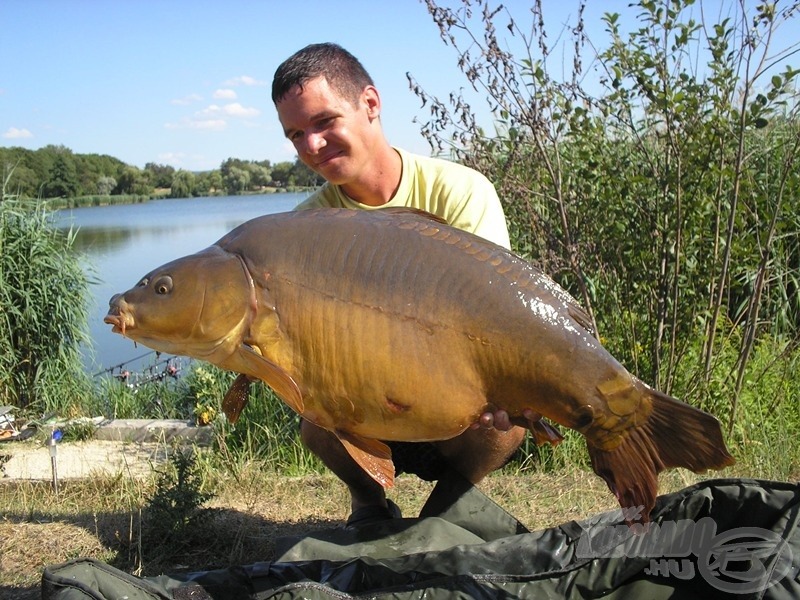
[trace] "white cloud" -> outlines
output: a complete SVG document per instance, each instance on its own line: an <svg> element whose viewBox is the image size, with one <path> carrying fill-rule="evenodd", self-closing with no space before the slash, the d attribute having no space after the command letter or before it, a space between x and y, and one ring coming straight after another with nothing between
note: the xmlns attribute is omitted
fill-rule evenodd
<svg viewBox="0 0 800 600"><path fill-rule="evenodd" d="M231 103L224 106L223 109L224 113L230 116L246 118L259 116L261 112L259 109L251 107L245 107L238 103Z"/></svg>
<svg viewBox="0 0 800 600"><path fill-rule="evenodd" d="M214 104L212 104L207 107L203 109L196 112L195 115L201 117L217 115L221 114L222 110L221 106Z"/></svg>
<svg viewBox="0 0 800 600"><path fill-rule="evenodd" d="M20 129L13 127L11 127L1 136L7 139L23 139L32 138L33 134L29 130L25 129Z"/></svg>
<svg viewBox="0 0 800 600"><path fill-rule="evenodd" d="M225 129L228 123L223 119L189 119L185 118L177 123L166 123L164 128L171 129L194 129L212 131L220 131Z"/></svg>
<svg viewBox="0 0 800 600"><path fill-rule="evenodd" d="M181 98L171 100L171 104L183 106L202 101L202 96L195 94L191 94Z"/></svg>
<svg viewBox="0 0 800 600"><path fill-rule="evenodd" d="M228 123L223 119L206 119L208 120L192 121L190 122L192 128L206 130L216 130L214 131L225 129Z"/></svg>
<svg viewBox="0 0 800 600"><path fill-rule="evenodd" d="M259 109L250 107L250 108L242 106L240 103L230 103L223 106L212 104L195 114L199 117L211 117L219 115L241 118L247 118L259 116L261 112Z"/></svg>
<svg viewBox="0 0 800 600"><path fill-rule="evenodd" d="M235 77L224 82L224 85L231 86L236 86L240 85L249 86L263 86L267 85L267 82L258 80L250 76L244 75L242 76Z"/></svg>
<svg viewBox="0 0 800 600"><path fill-rule="evenodd" d="M158 160L162 163L171 165L175 167L181 166L184 162L186 157L185 153L179 152L166 152L158 155Z"/></svg>
<svg viewBox="0 0 800 600"><path fill-rule="evenodd" d="M218 89L213 93L213 98L217 99L228 100L233 100L237 98L237 95L235 91L230 89Z"/></svg>

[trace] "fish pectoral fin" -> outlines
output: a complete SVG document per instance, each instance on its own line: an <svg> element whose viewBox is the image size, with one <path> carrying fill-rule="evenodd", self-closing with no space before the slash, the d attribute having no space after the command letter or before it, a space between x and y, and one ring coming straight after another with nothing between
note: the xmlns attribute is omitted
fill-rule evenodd
<svg viewBox="0 0 800 600"><path fill-rule="evenodd" d="M393 488L395 468L391 458L391 450L386 444L378 440L365 438L337 429L335 433L349 454L356 462L366 472L378 483L385 488Z"/></svg>
<svg viewBox="0 0 800 600"><path fill-rule="evenodd" d="M222 404L222 409L228 420L232 425L238 421L239 417L249 401L249 390L252 379L249 375L240 374L234 381L229 389L224 396Z"/></svg>
<svg viewBox="0 0 800 600"><path fill-rule="evenodd" d="M299 387L292 377L284 370L247 346L242 345L228 368L253 376L263 381L272 388L279 397L291 408L301 416L305 409L303 399Z"/></svg>
<svg viewBox="0 0 800 600"><path fill-rule="evenodd" d="M541 446L549 442L552 446L556 446L564 439L557 428L544 419L541 419L529 424L528 428L532 435L537 446Z"/></svg>

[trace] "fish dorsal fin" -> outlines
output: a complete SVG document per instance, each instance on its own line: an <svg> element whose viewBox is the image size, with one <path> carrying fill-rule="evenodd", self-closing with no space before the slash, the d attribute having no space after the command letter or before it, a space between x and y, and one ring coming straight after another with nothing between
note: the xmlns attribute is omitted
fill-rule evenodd
<svg viewBox="0 0 800 600"><path fill-rule="evenodd" d="M394 484L394 465L391 459L391 451L386 444L378 440L365 438L337 429L335 433L349 454L359 465L366 472L378 483L384 488L391 488Z"/></svg>
<svg viewBox="0 0 800 600"><path fill-rule="evenodd" d="M252 380L250 376L240 374L234 381L224 397L222 404L222 409L228 420L232 425L238 421L239 417L249 401L249 393L250 385Z"/></svg>
<svg viewBox="0 0 800 600"><path fill-rule="evenodd" d="M584 308L577 303L574 299L568 306L567 309L570 317L583 327L588 332L594 337L597 337L591 318Z"/></svg>
<svg viewBox="0 0 800 600"><path fill-rule="evenodd" d="M385 213L399 215L415 215L423 217L440 224L448 224L444 218L429 212L417 208L403 207L393 207L389 208L379 209L381 213Z"/></svg>
<svg viewBox="0 0 800 600"><path fill-rule="evenodd" d="M231 361L227 362L226 367L262 380L273 389L278 396L294 411L302 415L305 409L301 392L298 385L290 375L280 367L254 351L246 345L242 345Z"/></svg>

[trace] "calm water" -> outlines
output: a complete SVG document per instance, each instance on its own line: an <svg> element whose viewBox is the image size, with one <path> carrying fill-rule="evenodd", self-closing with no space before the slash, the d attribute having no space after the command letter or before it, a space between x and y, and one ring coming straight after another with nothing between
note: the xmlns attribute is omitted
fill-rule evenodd
<svg viewBox="0 0 800 600"><path fill-rule="evenodd" d="M62 228L77 227L75 248L85 256L86 268L98 282L91 286L90 327L93 348L84 348L84 362L92 373L135 359L126 369L138 370L155 362L155 356L145 347L134 347L133 342L111 332L111 327L103 323L110 297L135 285L142 276L157 266L208 247L230 230L247 220L262 215L292 210L308 194L303 193L185 199L158 200L142 204L84 208L59 211L56 224Z"/></svg>

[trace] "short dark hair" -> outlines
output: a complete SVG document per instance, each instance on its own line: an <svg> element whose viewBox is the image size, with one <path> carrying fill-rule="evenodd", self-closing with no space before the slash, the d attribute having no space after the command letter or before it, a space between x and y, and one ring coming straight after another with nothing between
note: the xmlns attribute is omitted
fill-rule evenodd
<svg viewBox="0 0 800 600"><path fill-rule="evenodd" d="M334 90L343 97L355 104L365 87L374 85L373 80L358 59L339 45L332 43L318 43L306 46L284 61L275 72L272 85L272 100L276 104L284 98L291 88L298 86L302 87L307 81L323 76Z"/></svg>

